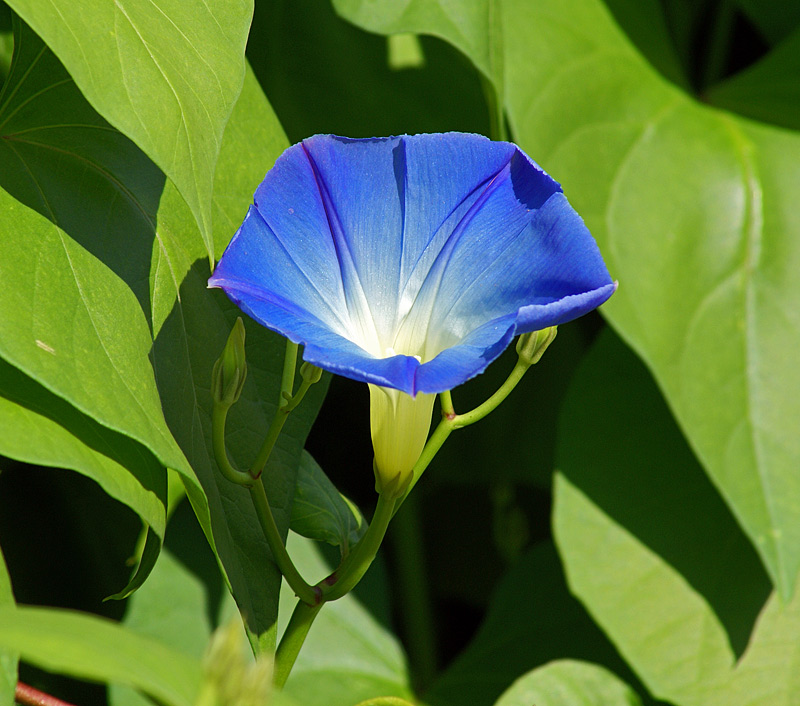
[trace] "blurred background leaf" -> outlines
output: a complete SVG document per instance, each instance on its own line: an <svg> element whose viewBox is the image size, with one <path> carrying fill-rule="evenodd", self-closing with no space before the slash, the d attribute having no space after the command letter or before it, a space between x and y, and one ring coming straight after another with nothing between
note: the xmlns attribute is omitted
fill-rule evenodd
<svg viewBox="0 0 800 706"><path fill-rule="evenodd" d="M159 643L139 636L110 621L91 615L57 609L7 606L0 609L0 646L18 649L24 659L50 670L99 681L128 684L151 694L169 706L193 706L199 688L201 676L200 663L166 648Z"/></svg>

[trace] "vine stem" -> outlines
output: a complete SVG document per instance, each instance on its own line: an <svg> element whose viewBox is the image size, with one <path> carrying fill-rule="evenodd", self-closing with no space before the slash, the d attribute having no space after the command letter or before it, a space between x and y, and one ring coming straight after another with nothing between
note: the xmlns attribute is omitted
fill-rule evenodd
<svg viewBox="0 0 800 706"><path fill-rule="evenodd" d="M378 501L373 517L365 534L336 571L318 585L321 589L323 600L327 602L339 599L355 587L366 572L374 559L385 535L389 523L394 513L396 498L387 494L379 494Z"/></svg>
<svg viewBox="0 0 800 706"><path fill-rule="evenodd" d="M15 690L15 701L22 706L72 706L72 705L51 695L38 690L22 682L17 682Z"/></svg>
<svg viewBox="0 0 800 706"><path fill-rule="evenodd" d="M317 605L320 601L320 591L306 582L300 574L290 557L283 542L271 511L262 479L258 478L250 490L251 498L264 534L272 553L275 562L289 585L301 601L310 605Z"/></svg>
<svg viewBox="0 0 800 706"><path fill-rule="evenodd" d="M310 605L298 599L298 601L276 652L273 682L277 688L282 688L285 684L293 667L302 646L313 622L323 605L321 602L315 605Z"/></svg>

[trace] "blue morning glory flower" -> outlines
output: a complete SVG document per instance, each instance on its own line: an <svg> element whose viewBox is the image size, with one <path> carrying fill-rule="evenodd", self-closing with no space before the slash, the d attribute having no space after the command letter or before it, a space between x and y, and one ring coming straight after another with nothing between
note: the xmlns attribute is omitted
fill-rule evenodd
<svg viewBox="0 0 800 706"><path fill-rule="evenodd" d="M469 134L451 133L356 140L319 134L287 149L255 192L255 201L208 283L220 288L253 319L304 346L304 359L324 369L371 384L373 438L390 435L394 440L379 445L400 448L397 429L407 427L424 442L430 422L433 394L449 390L484 370L508 345L515 335L567 322L601 305L616 289L590 233L555 181L514 145Z"/></svg>

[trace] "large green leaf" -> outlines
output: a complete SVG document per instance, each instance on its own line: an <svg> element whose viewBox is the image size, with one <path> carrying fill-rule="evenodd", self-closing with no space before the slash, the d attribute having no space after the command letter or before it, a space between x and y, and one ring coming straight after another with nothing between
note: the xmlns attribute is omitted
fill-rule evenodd
<svg viewBox="0 0 800 706"><path fill-rule="evenodd" d="M224 129L240 91L244 74L244 50L252 12L252 0L161 0L145 3L126 0L110 3L103 0L13 0L9 3L56 53L91 104L107 120L136 143L176 185L198 221L209 257L213 254L212 235L212 198L214 175Z"/></svg>
<svg viewBox="0 0 800 706"><path fill-rule="evenodd" d="M0 356L101 425L126 435L150 448L164 465L186 470L186 460L166 427L148 354L153 343L141 304L146 297L146 282L136 281L141 263L136 248L120 248L119 234L124 233L130 242L140 236L152 243L155 212L163 179L157 169L125 138L99 117L81 96L57 60L27 27L17 24L14 65L0 97L0 218L4 257L0 267ZM134 291L125 281L136 282Z"/></svg>
<svg viewBox="0 0 800 706"><path fill-rule="evenodd" d="M22 659L44 669L82 678L130 685L157 698L168 706L192 706L195 702L201 679L200 663L149 639L140 636L110 621L86 614L46 608L20 607L2 607L0 611L0 648L19 650Z"/></svg>
<svg viewBox="0 0 800 706"><path fill-rule="evenodd" d="M674 411L704 465L757 548L777 587L788 597L800 564L800 442L795 425L800 416L800 372L788 352L800 348L800 319L794 303L800 299L800 218L792 204L800 185L800 135L750 123L696 103L652 71L621 34L599 1L575 0L564 4L505 2L507 94L510 119L519 143L557 177L597 238L613 275L620 279L620 289L603 311L653 370Z"/></svg>
<svg viewBox="0 0 800 706"><path fill-rule="evenodd" d="M285 687L285 693L304 706L352 706L356 703L381 696L393 696L413 700L404 656L398 641L367 609L356 595L352 593L335 602L324 606L313 625ZM288 543L289 552L306 577L313 581L320 580L330 573L331 568L320 556L314 542L292 534ZM282 607L282 625L288 623L288 614L295 602L290 590L283 584L283 604L287 609L285 615ZM382 601L386 601L387 587L384 583L371 592ZM360 588L374 580L377 568L373 566Z"/></svg>
<svg viewBox="0 0 800 706"><path fill-rule="evenodd" d="M564 660L552 662L529 673L517 680L502 696L496 703L496 706L567 706L640 706L641 702L636 693L627 685L610 672L596 665L575 661Z"/></svg>
<svg viewBox="0 0 800 706"><path fill-rule="evenodd" d="M5 95L25 106L10 116L2 145L11 156L0 164L1 184L10 191L3 238L20 233L20 223L32 223L28 239L10 242L0 273L4 280L4 337L0 353L97 422L140 441L165 464L182 472L191 499L219 555L253 636L261 635L267 648L274 641L279 575L271 560L247 492L218 478L211 458L209 376L237 312L221 293L207 291L208 265L202 240L189 208L178 192L137 147L101 119L84 100L51 53L28 31L19 46L20 67L32 66ZM217 172L217 188L214 205L215 253L220 253L243 217L258 182L287 143L255 79L250 75L225 134ZM246 464L253 459L277 403L283 354L283 340L260 327L249 325L248 346L251 371L241 401L230 414L230 450L234 459ZM319 384L289 420L265 476L279 527L288 528L295 473L304 438L324 394L325 384ZM131 400L130 383L137 382L137 395ZM74 307L83 326L76 331ZM146 403L149 416L135 414ZM77 351L68 346L82 337Z"/></svg>
<svg viewBox="0 0 800 706"><path fill-rule="evenodd" d="M131 507L162 538L166 521L166 475L162 465L140 445L129 438L104 428L0 359L0 429L9 430L0 437L0 454L32 464L73 469L95 480L109 495Z"/></svg>
<svg viewBox="0 0 800 706"><path fill-rule="evenodd" d="M578 373L563 408L558 463L561 470L555 484L554 530L571 588L655 696L682 705L720 703L791 704L791 699L757 700L755 692L740 689L741 675L751 673L783 690L791 673L789 664L770 660L763 653L780 649L791 655L800 645L793 604L784 609L785 624L776 618L768 629L763 614L752 637L751 630L770 588L753 550L686 447L651 379L632 353L610 332L602 336ZM782 609L776 604L765 613ZM735 658L744 653L738 667ZM749 661L753 666L740 672Z"/></svg>

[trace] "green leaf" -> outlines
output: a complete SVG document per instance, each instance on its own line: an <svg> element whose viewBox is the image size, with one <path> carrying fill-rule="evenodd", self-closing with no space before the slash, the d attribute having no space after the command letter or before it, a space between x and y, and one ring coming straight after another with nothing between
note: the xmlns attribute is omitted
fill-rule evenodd
<svg viewBox="0 0 800 706"><path fill-rule="evenodd" d="M430 2L423 0L404 0L398 3L387 0L332 0L336 11L351 22L369 31L383 34L422 33L437 36L451 43L463 52L487 78L491 80L502 90L503 80L503 38L500 23L500 1L491 0L444 2L437 0Z"/></svg>
<svg viewBox="0 0 800 706"><path fill-rule="evenodd" d="M793 706L797 701L797 695L800 691L800 591L789 604L784 604L776 594L770 598L755 627L750 645L738 664L728 689L719 692L712 706Z"/></svg>
<svg viewBox="0 0 800 706"><path fill-rule="evenodd" d="M123 0L112 3L101 0L12 0L8 3L38 33L64 64L86 98L106 120L134 141L177 186L199 224L209 258L212 254L212 198L215 169L225 127L241 89L244 75L244 50L253 9L251 0L162 0L146 3Z"/></svg>
<svg viewBox="0 0 800 706"><path fill-rule="evenodd" d="M550 663L527 674L515 682L496 703L496 706L562 706L566 704L570 706L641 706L641 701L636 693L626 684L613 674L599 666L583 662L564 660Z"/></svg>
<svg viewBox="0 0 800 706"><path fill-rule="evenodd" d="M0 323L0 354L88 416L143 443L166 465L181 472L195 510L219 556L253 637L268 649L274 642L279 575L270 557L247 492L218 478L211 459L209 376L238 311L221 293L207 291L208 264L204 246L190 210L178 192L136 146L102 120L85 101L58 63L32 33L23 29L17 82L6 84L5 138L0 144L12 158L0 161L0 184L9 189L2 233L23 239L9 243L0 271L0 302L9 313ZM250 74L226 132L217 170L218 186L213 210L216 253L220 254L243 217L256 186L287 142L255 79ZM230 414L230 452L235 461L251 462L277 405L284 344L281 338L250 323L248 338L250 373L242 398ZM287 424L265 475L279 528L288 528L295 473L304 439L325 393L326 384L317 384ZM13 110L27 100L27 110Z"/></svg>
<svg viewBox="0 0 800 706"><path fill-rule="evenodd" d="M800 135L748 122L698 104L652 71L596 0L529 3L513 0L505 3L507 105L512 128L521 146L558 179L598 240L611 272L622 284L603 312L650 366L699 457L756 547L776 586L788 597L800 565L800 442L795 426L800 414L800 371L789 352L800 348L800 322L794 302L800 300L800 219L793 204L800 185Z"/></svg>
<svg viewBox="0 0 800 706"><path fill-rule="evenodd" d="M0 649L0 703L13 703L14 695L17 681L18 653L13 649ZM0 610L13 607L15 603L10 579L2 552L0 547Z"/></svg>
<svg viewBox="0 0 800 706"><path fill-rule="evenodd" d="M606 637L591 620L577 600L569 594L559 559L551 542L545 542L534 546L517 561L502 579L491 599L488 612L479 630L467 647L447 668L426 693L426 702L433 706L491 706L508 686L531 670L555 659L567 658L601 663L630 681L635 680Z"/></svg>
<svg viewBox="0 0 800 706"><path fill-rule="evenodd" d="M140 300L147 298L146 279L133 291L124 280L138 276L139 252L134 247L119 248L119 233L130 239L153 237L153 221L163 177L130 142L101 119L85 101L53 55L26 26L17 23L14 65L0 97L0 217L4 257L0 267L0 356L54 394L65 399L86 416L149 447L163 464L187 472L187 464L165 423L149 357L152 340Z"/></svg>
<svg viewBox="0 0 800 706"><path fill-rule="evenodd" d="M673 38L667 23L664 3L654 0L606 0L606 5L616 21L646 59L668 80L685 89L689 89L689 83L677 53Z"/></svg>
<svg viewBox="0 0 800 706"><path fill-rule="evenodd" d="M81 678L129 685L149 694L170 706L193 706L201 679L200 663L166 648L158 642L142 637L110 621L86 614L56 609L24 607L17 608L3 607L0 611L0 646L6 649L18 650L22 659L43 669Z"/></svg>
<svg viewBox="0 0 800 706"><path fill-rule="evenodd" d="M707 100L718 107L742 114L748 117L800 131L800 26L794 32L757 63L706 91Z"/></svg>
<svg viewBox="0 0 800 706"><path fill-rule="evenodd" d="M366 521L356 506L339 492L310 454L304 451L301 457L291 515L290 528L295 532L307 538L325 542L342 548L342 552L346 553L360 538L366 530Z"/></svg>
<svg viewBox="0 0 800 706"><path fill-rule="evenodd" d="M381 696L393 696L413 700L405 659L398 641L366 608L357 598L359 590L323 607L313 625L285 687L285 693L303 706L350 706L364 700ZM288 551L306 579L314 582L323 578L330 573L331 567L322 560L314 542L292 534L289 538ZM294 606L294 597L285 584L282 589L282 604L288 611L282 614L282 628L288 621L288 613ZM385 601L388 587L384 584L372 593ZM375 579L376 568L373 567L358 588Z"/></svg>
<svg viewBox="0 0 800 706"><path fill-rule="evenodd" d="M752 549L688 450L646 370L613 334L608 332L602 335L574 379L563 408L555 491L554 532L571 588L655 696L681 705L704 704L724 687L729 704L737 693L732 682L736 656L745 650L751 630L770 588Z"/></svg>

